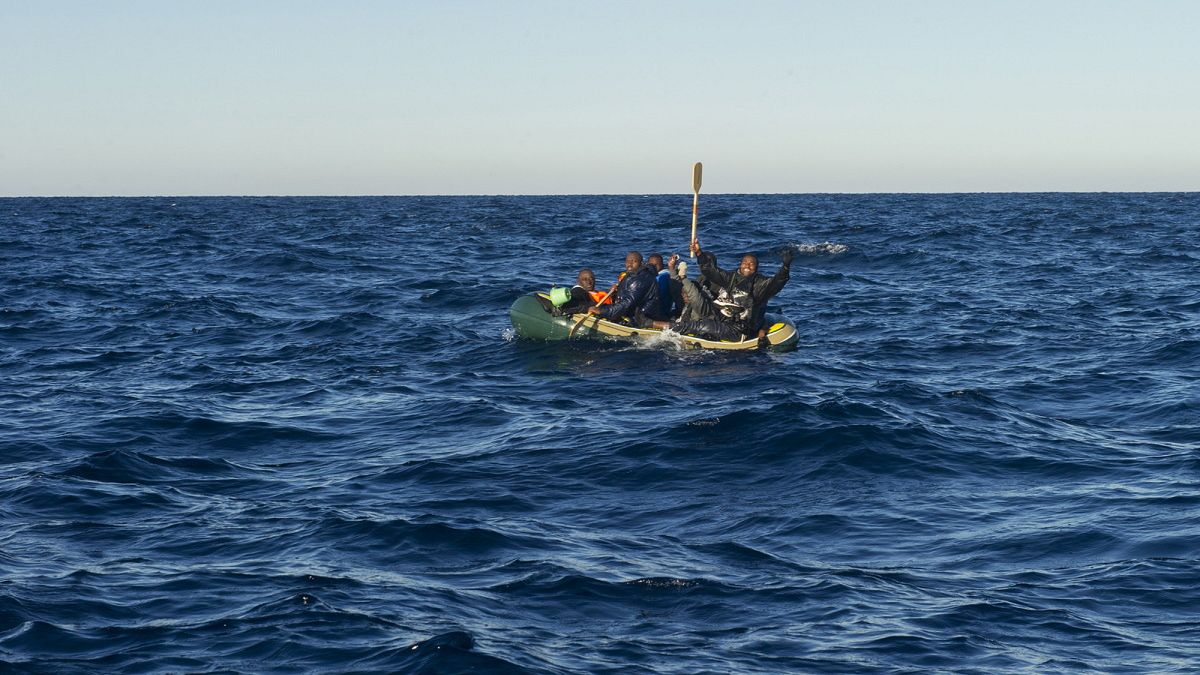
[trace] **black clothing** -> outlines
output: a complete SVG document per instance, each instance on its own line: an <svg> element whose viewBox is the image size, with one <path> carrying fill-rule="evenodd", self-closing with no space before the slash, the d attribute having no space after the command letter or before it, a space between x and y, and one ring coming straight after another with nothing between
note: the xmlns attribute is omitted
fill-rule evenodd
<svg viewBox="0 0 1200 675"><path fill-rule="evenodd" d="M656 275L653 269L647 266L642 266L636 272L626 275L620 282L614 294L614 304L600 307L600 316L613 321L625 320L636 326L645 325L650 320L666 320L661 312Z"/></svg>
<svg viewBox="0 0 1200 675"><path fill-rule="evenodd" d="M671 325L672 330L682 335L687 335L709 340L738 342L742 341L743 336L739 330L730 323L715 316L702 319L676 322Z"/></svg>
<svg viewBox="0 0 1200 675"><path fill-rule="evenodd" d="M744 335L754 335L763 325L768 300L778 293L789 280L790 255L784 257L784 262L772 278L759 273L749 276L743 276L737 271L725 271L716 266L715 256L708 252L701 252L699 259L702 275L716 291L714 302L718 309L718 316L731 324Z"/></svg>
<svg viewBox="0 0 1200 675"><path fill-rule="evenodd" d="M576 285L571 288L571 299L560 308L561 314L572 314L585 312L595 303L588 291L579 285Z"/></svg>
<svg viewBox="0 0 1200 675"><path fill-rule="evenodd" d="M698 283L686 278L680 282L682 296L687 299L681 316L670 325L671 329L681 334L712 340L741 341L742 335L738 328L721 316L710 295Z"/></svg>

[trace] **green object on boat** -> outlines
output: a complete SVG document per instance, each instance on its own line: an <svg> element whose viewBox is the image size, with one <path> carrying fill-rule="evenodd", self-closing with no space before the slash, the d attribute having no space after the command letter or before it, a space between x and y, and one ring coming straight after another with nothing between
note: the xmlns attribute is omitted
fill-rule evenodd
<svg viewBox="0 0 1200 675"><path fill-rule="evenodd" d="M549 296L552 304L556 307L559 307L567 303L571 298L570 289L563 287L556 287L551 289Z"/></svg>

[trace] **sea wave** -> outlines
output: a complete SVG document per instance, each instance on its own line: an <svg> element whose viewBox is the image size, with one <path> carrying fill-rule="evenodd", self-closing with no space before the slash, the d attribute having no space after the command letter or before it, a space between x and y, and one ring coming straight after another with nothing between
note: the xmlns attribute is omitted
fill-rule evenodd
<svg viewBox="0 0 1200 675"><path fill-rule="evenodd" d="M0 521L0 661L16 672L714 672L1121 671L1188 672L1197 658L1196 459L1196 279L1198 194L947 195L706 195L699 237L726 267L743 251L760 251L762 273L774 274L784 246L795 252L790 281L769 307L795 321L802 338L796 352L740 354L679 349L669 334L648 345L608 342L543 343L516 338L507 311L520 294L570 284L583 265L613 280L629 250L685 253L691 196L0 199Z"/></svg>

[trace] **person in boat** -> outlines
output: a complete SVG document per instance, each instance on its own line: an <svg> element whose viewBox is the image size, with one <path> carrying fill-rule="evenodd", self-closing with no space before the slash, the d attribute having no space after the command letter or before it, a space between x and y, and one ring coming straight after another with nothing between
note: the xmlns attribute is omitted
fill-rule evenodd
<svg viewBox="0 0 1200 675"><path fill-rule="evenodd" d="M646 257L646 265L652 268L656 273L656 283L658 288L661 312L662 316L669 318L677 318L683 310L682 285L676 274L676 266L679 259L678 255L672 255L667 266L664 266L663 257L656 252Z"/></svg>
<svg viewBox="0 0 1200 675"><path fill-rule="evenodd" d="M586 312L588 308L601 302L611 303L611 298L606 298L607 293L595 290L595 274L590 268L582 268L577 275L577 282L570 290L570 299L557 309L559 314L572 314Z"/></svg>
<svg viewBox="0 0 1200 675"><path fill-rule="evenodd" d="M614 293L614 302L610 305L588 307L588 313L616 322L623 322L638 327L650 327L651 322L668 319L666 315L662 314L655 271L643 264L643 256L635 251L627 254L625 261L625 272Z"/></svg>
<svg viewBox="0 0 1200 675"><path fill-rule="evenodd" d="M758 260L755 254L744 254L736 271L727 271L717 267L715 255L701 250L698 241L692 241L691 254L698 259L703 279L715 290L715 296L710 296L696 283L686 279L683 283L685 310L679 321L672 323L658 322L653 325L659 328L670 328L682 334L717 340L739 341L752 337L764 340L766 334L765 317L767 302L785 286L790 277L790 265L794 254L789 247L781 253L782 265L773 277L768 277L758 272Z"/></svg>

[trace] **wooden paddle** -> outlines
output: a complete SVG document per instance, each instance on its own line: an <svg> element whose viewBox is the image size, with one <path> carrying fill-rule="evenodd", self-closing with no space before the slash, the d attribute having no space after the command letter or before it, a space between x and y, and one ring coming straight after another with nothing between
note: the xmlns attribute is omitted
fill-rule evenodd
<svg viewBox="0 0 1200 675"><path fill-rule="evenodd" d="M580 326L590 315L589 313L585 312L583 316L572 326L568 333L567 339L571 339L576 331ZM597 302L595 306L598 307L602 305L615 291L618 284L614 284L610 291Z"/></svg>
<svg viewBox="0 0 1200 675"><path fill-rule="evenodd" d="M691 248L690 244L696 242L697 238L698 202L698 197L701 186L702 178L702 163L696 162L693 168L693 176L692 183L694 195L692 218L691 238L689 246L689 251ZM693 255L692 260L696 260Z"/></svg>

